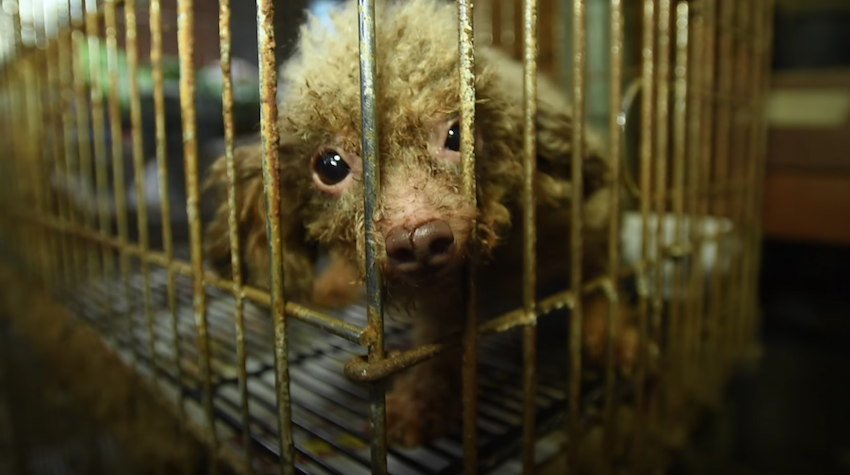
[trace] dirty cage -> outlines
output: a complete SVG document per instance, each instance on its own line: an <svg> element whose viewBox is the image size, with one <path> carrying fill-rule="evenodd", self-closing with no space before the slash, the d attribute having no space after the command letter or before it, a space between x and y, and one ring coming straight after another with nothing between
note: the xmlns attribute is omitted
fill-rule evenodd
<svg viewBox="0 0 850 475"><path fill-rule="evenodd" d="M277 180L277 67L282 59L279 20L293 8L267 0L250 4L155 0L0 0L0 181L0 243L4 267L69 310L74 319L96 333L105 353L114 353L169 416L206 448L207 468L249 473L315 473L319 474L578 473L635 473L664 467L669 453L684 444L700 409L715 403L736 367L751 356L758 324L756 299L765 128L762 116L771 42L773 0L457 0L461 137L473 137L475 49L480 45L496 45L524 63L524 190L534 190L536 75L553 76L574 105L573 151L583 154L585 124L600 131L611 162L618 213L609 221L608 269L603 277L590 280L571 267L571 286L535 296L535 265L525 265L516 285L525 288L522 302L498 302L496 315L468 314L465 334L456 340L413 349L407 346L409 323L384 317L380 277L373 265L361 303L330 313L283 300L282 244L271 240L271 293L209 272L202 249L204 205L199 187L210 157L231 156L241 136L262 134L265 196L270 230L280 226ZM449 435L415 449L388 447L384 431L386 378L458 344L463 348L463 417ZM627 302L634 307L640 336L636 371L624 376L615 371L610 343L605 368L584 368L581 359L581 293L602 292L610 303ZM375 93L375 0L359 0L360 56L366 213L370 215L380 186ZM257 66L246 67L231 54L237 18L248 19ZM465 194L475 197L473 138L460 144ZM534 221L523 219L524 257L531 260L536 252ZM562 244L575 253L582 253L581 233L571 233ZM493 298L470 278L466 298ZM581 229L582 212L571 214L571 229ZM527 199L522 212L533 217L533 200ZM12 320L29 318L27 312L8 312ZM230 237L237 246L241 233L232 228Z"/></svg>

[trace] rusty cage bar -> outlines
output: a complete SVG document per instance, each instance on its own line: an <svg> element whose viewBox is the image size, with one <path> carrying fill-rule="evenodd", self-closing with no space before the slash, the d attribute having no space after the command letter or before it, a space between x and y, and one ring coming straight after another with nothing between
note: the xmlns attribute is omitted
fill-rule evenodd
<svg viewBox="0 0 850 475"><path fill-rule="evenodd" d="M661 467L666 453L677 448L701 404L716 398L757 337L758 314L755 293L760 256L762 188L766 129L762 115L769 81L773 0L479 0L457 0L462 191L474 203L478 198L475 155L476 47L501 48L522 63L522 168L522 307L500 315L479 315L475 302L490 295L473 277L478 264L474 248L465 278L465 331L459 339L400 351L387 350L409 327L384 318L384 290L374 241L366 239L366 299L348 312L321 312L285 299L279 153L276 6L273 0L256 1L257 86L270 277L270 292L248 285L242 275L238 159L234 11L248 6L223 0L213 10L191 0L0 0L0 200L0 253L4 263L42 287L98 332L194 437L207 445L211 472L222 463L239 473L512 473L560 473L585 471L588 454L601 453L603 466L635 470ZM571 178L570 234L563 243L572 257L569 287L544 298L537 294L537 180L538 75L551 74L572 103ZM387 378L448 350L461 350L463 422L452 436L414 451L388 447L386 429ZM198 33L218 27L216 48L221 132L226 166L232 277L227 280L206 269L202 247L202 148L198 97L207 80L199 68ZM384 1L357 0L366 237L372 233L381 186L378 63L375 14ZM586 250L582 163L593 127L600 132L611 167L611 217L607 224L607 266L601 278L584 276L580 258ZM584 366L583 297L601 291L607 306L605 364L600 374ZM631 377L619 376L614 363L629 281L634 284L638 366ZM542 368L539 327L550 314L568 318L568 334L562 334L557 377ZM520 363L498 360L518 330ZM169 111L175 78L179 91L179 118ZM185 196L171 190L182 172ZM172 148L168 139L179 129L180 147Z"/></svg>

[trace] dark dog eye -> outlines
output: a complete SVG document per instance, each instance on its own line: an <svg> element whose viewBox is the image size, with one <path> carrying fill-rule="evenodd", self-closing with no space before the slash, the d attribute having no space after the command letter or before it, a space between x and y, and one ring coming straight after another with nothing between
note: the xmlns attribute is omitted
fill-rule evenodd
<svg viewBox="0 0 850 475"><path fill-rule="evenodd" d="M449 150L459 152L460 146L460 132L458 123L454 123L448 132L445 144L445 148Z"/></svg>
<svg viewBox="0 0 850 475"><path fill-rule="evenodd" d="M350 172L350 168L339 153L333 150L329 150L322 153L316 160L314 164L314 170L324 184L330 185L334 185L340 182L346 178Z"/></svg>

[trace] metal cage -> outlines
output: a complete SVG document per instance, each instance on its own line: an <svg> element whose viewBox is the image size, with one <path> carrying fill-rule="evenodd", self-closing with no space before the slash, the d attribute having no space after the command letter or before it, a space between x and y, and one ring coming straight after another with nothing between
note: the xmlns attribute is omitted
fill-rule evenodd
<svg viewBox="0 0 850 475"><path fill-rule="evenodd" d="M534 473L544 460L561 457L575 474L587 453L599 451L605 468L634 473L664 464L656 454L682 445L693 411L719 395L735 368L751 351L758 323L756 293L765 148L764 91L768 83L773 0L481 0L458 0L462 132L474 130L474 40L500 45L523 60L525 76L524 191L533 192L537 69L554 74L572 97L576 124L571 138L575 154L581 157L585 123L596 123L605 133L625 220L611 219L610 267L603 278L587 282L574 258L572 286L542 300L534 293L534 200L525 200L523 306L482 324L470 309L463 338L463 420L460 432L415 451L387 448L385 432L385 379L438 353L450 343L388 353L389 343L404 339L406 325L383 319L381 275L371 265L364 305L329 315L283 300L282 242L271 239L271 294L243 284L236 255L233 280L225 280L205 269L201 243L199 123L211 121L206 110L199 114L198 33L219 39L221 115L211 114L220 126L230 170L231 207L234 203L234 104L230 12L248 6L220 0L217 10L201 11L204 2L177 0L172 24L164 26L163 0L111 0L0 0L0 120L2 124L0 238L4 259L23 275L40 283L90 325L168 403L184 426L209 447L211 468L222 462L243 473L514 473ZM612 304L625 299L619 283L628 279L635 283L642 349L636 377L627 385L615 377L611 357L605 373L589 379L581 365L581 293L601 289ZM280 227L277 142L275 6L271 0L257 0L258 101L269 230ZM375 79L374 0L359 0L360 58L367 233L380 182ZM568 350L555 357L562 372L539 367L537 326L569 310ZM475 197L473 133L464 133L461 149L465 192ZM569 247L574 256L583 253L581 200L574 200ZM169 65L163 56L163 37L176 29L178 64ZM168 196L175 163L185 178L185 196ZM179 83L179 108L169 113L168 84ZM649 335L660 345L658 368L649 368ZM178 140L182 162L173 160L169 140ZM471 302L481 290L470 278L467 297ZM196 19L217 14L219 28ZM498 359L506 351L519 355L517 362ZM230 229L233 247L240 245L238 229ZM581 177L579 160L574 160L573 176ZM375 250L367 246L366 260L373 263ZM167 78L169 66L180 74Z"/></svg>

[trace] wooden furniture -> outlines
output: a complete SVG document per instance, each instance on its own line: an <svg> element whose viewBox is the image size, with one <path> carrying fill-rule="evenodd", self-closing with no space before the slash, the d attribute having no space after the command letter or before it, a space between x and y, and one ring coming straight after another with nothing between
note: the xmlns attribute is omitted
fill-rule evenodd
<svg viewBox="0 0 850 475"><path fill-rule="evenodd" d="M767 110L769 128L764 206L764 229L766 237L844 245L850 245L850 69L843 70L775 72Z"/></svg>

